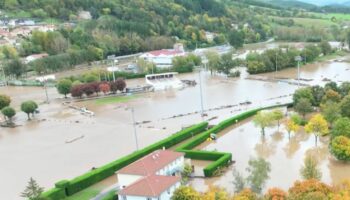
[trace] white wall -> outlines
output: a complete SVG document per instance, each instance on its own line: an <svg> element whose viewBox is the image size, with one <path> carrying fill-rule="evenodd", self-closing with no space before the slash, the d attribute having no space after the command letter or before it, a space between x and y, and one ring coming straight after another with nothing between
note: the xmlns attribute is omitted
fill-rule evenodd
<svg viewBox="0 0 350 200"><path fill-rule="evenodd" d="M184 166L184 157L182 156L166 166L157 172L156 171L156 175L171 176L173 172L177 172L176 173L178 176L180 171L181 172L183 170Z"/></svg>
<svg viewBox="0 0 350 200"><path fill-rule="evenodd" d="M133 183L143 177L138 175L121 174L118 173L117 175L118 179L118 183L121 188L125 187Z"/></svg>

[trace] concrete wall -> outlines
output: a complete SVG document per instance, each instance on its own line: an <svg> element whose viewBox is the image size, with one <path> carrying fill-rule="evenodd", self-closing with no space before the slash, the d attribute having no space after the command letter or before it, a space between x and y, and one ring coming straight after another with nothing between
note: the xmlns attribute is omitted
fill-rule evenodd
<svg viewBox="0 0 350 200"><path fill-rule="evenodd" d="M117 174L118 179L118 183L120 186L120 188L123 188L133 183L143 177L138 175L122 174Z"/></svg>

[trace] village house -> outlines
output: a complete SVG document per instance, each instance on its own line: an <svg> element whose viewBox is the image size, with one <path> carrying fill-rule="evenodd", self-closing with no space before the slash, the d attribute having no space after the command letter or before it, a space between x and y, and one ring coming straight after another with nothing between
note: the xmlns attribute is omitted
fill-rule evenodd
<svg viewBox="0 0 350 200"><path fill-rule="evenodd" d="M40 54L34 54L30 55L25 58L25 62L26 64L28 63L36 60L39 59L49 56L47 53L42 53Z"/></svg>
<svg viewBox="0 0 350 200"><path fill-rule="evenodd" d="M153 51L147 52L141 55L140 58L141 58L149 62L153 62L158 68L167 68L172 67L172 60L174 57L181 56L185 56L186 54L184 50L184 48L182 44L175 44L173 49L166 49Z"/></svg>
<svg viewBox="0 0 350 200"><path fill-rule="evenodd" d="M183 153L166 150L158 150L132 163L116 172L118 180L118 183L121 189L118 193L119 199L126 200L169 200L175 189L180 186L181 178L181 172L184 166L184 155Z"/></svg>

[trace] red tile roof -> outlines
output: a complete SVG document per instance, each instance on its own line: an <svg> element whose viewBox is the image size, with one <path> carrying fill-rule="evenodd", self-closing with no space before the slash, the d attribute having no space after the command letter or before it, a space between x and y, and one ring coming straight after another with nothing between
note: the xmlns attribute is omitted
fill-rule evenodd
<svg viewBox="0 0 350 200"><path fill-rule="evenodd" d="M141 179L130 185L118 192L119 195L132 196L153 197L157 197L159 196L165 191L180 181L180 177L174 176L164 176L152 175Z"/></svg>
<svg viewBox="0 0 350 200"><path fill-rule="evenodd" d="M140 175L144 176L153 174L155 173L159 170L163 168L178 158L184 156L184 153L176 152L168 150L158 150L140 159L121 169L116 173L125 174Z"/></svg>

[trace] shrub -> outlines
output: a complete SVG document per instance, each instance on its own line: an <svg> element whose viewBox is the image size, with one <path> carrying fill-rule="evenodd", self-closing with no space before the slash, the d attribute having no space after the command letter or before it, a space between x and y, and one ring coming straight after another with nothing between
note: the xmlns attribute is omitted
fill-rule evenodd
<svg viewBox="0 0 350 200"><path fill-rule="evenodd" d="M294 186L289 189L289 199L298 200L303 200L307 199L311 200L310 197L321 196L326 196L332 191L331 187L317 180L307 180L302 182L298 181L294 183Z"/></svg>
<svg viewBox="0 0 350 200"><path fill-rule="evenodd" d="M10 105L11 101L11 98L10 97L6 95L1 95L0 93L0 110L5 107Z"/></svg>

